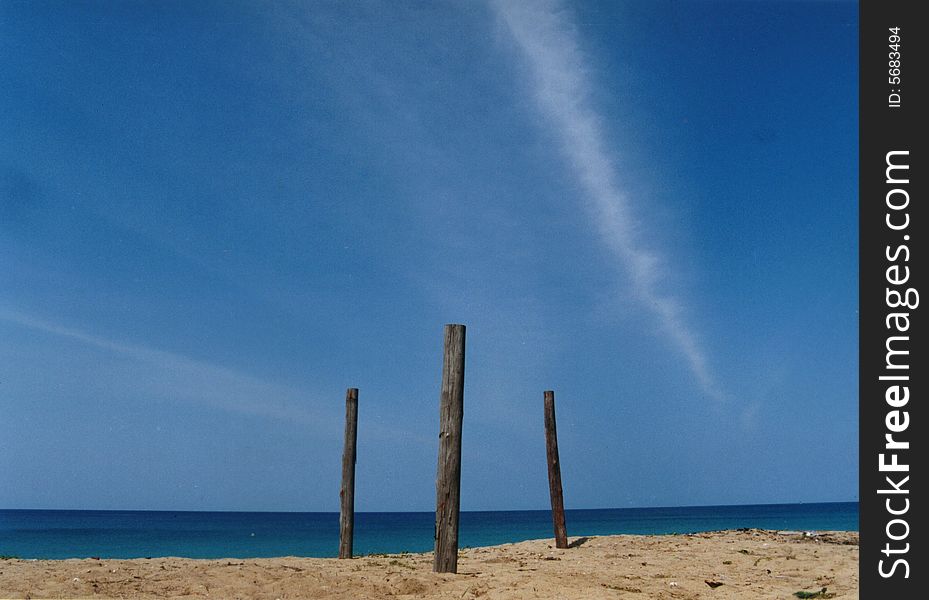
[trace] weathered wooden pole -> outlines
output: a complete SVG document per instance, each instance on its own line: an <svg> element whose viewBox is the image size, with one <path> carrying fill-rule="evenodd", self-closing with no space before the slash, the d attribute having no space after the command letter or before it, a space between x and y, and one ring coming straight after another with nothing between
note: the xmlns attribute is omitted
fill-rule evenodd
<svg viewBox="0 0 929 600"><path fill-rule="evenodd" d="M450 324L445 326L443 367L440 397L440 422L438 460L436 484L436 510L434 572L457 573L460 496L461 453L462 435L464 371L465 359L465 325Z"/></svg>
<svg viewBox="0 0 929 600"><path fill-rule="evenodd" d="M344 443L342 459L342 482L340 492L340 532L339 559L351 558L353 549L354 499L356 455L358 395L358 388L349 388L346 393L346 409Z"/></svg>
<svg viewBox="0 0 929 600"><path fill-rule="evenodd" d="M544 424L545 430L549 483L556 548L568 548L564 509L563 493L559 457L553 391L544 391Z"/></svg>

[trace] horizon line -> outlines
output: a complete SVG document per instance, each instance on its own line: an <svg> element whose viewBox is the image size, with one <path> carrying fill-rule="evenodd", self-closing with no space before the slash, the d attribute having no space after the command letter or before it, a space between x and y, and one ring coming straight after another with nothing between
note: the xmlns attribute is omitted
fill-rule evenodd
<svg viewBox="0 0 929 600"><path fill-rule="evenodd" d="M69 512L132 512L197 513L261 514L339 514L339 510L325 511L265 510L192 510L182 509L178 510L170 509L80 509L58 508L0 508L0 512L22 511ZM592 508L565 508L566 512L577 511L632 510L652 510L702 508L720 508L774 506L819 505L824 504L860 504L860 500L850 500L810 501L761 503L713 504L680 505L674 506L598 507ZM481 510L461 510L462 513L517 512L551 512L550 507L540 509L503 509ZM433 514L435 510L408 510L406 511L353 511L357 514Z"/></svg>

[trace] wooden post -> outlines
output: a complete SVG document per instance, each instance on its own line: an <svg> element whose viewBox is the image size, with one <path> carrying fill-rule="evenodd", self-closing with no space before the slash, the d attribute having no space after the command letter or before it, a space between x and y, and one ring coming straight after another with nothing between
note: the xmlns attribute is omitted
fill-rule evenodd
<svg viewBox="0 0 929 600"><path fill-rule="evenodd" d="M553 391L544 391L544 424L545 430L549 483L556 548L568 548L565 520L563 496L559 457Z"/></svg>
<svg viewBox="0 0 929 600"><path fill-rule="evenodd" d="M339 559L351 558L353 549L354 499L356 452L357 430L358 388L348 388L346 395L346 408L344 444L342 459L342 482L340 492L340 532Z"/></svg>
<svg viewBox="0 0 929 600"><path fill-rule="evenodd" d="M436 484L436 510L434 572L457 573L460 496L460 485L465 349L465 325L450 324L445 326L443 370L440 397L440 422L438 460Z"/></svg>

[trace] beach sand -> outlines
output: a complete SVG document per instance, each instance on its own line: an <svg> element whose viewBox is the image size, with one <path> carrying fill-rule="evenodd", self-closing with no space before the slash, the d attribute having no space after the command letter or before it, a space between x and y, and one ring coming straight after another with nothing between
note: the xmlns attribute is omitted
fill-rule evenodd
<svg viewBox="0 0 929 600"><path fill-rule="evenodd" d="M0 560L0 598L248 598L379 599L383 598L628 599L763 598L792 599L797 591L817 592L826 587L826 597L858 598L858 534L853 532L800 533L744 530L682 535L650 536L619 535L569 539L574 547L556 550L551 539L461 550L457 575L431 573L432 554L374 555L349 560L298 558L197 560L174 558L123 560L66 560L50 561Z"/></svg>

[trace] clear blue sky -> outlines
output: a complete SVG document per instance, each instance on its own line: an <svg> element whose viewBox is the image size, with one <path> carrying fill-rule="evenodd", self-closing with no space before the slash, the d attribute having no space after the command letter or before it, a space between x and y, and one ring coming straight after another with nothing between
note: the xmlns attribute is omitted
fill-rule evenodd
<svg viewBox="0 0 929 600"><path fill-rule="evenodd" d="M356 506L360 510L432 510L443 323L468 324L462 493L465 510L544 508L548 503L541 410L543 389L555 389L566 503L569 508L855 500L857 496L857 8L853 3L755 2L489 3L17 2L0 4L0 508L337 510L345 387L361 388Z"/></svg>

